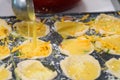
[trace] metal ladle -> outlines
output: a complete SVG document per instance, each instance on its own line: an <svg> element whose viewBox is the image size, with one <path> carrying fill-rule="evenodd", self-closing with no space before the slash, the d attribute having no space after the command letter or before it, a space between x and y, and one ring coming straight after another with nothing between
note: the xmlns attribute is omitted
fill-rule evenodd
<svg viewBox="0 0 120 80"><path fill-rule="evenodd" d="M28 21L34 21L35 20L35 16L34 7L33 0L12 0L12 7L15 14L18 19Z"/></svg>

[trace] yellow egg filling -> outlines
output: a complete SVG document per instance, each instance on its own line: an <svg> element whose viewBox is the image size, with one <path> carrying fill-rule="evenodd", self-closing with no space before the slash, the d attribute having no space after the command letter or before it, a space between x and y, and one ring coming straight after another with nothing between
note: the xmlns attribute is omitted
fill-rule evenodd
<svg viewBox="0 0 120 80"><path fill-rule="evenodd" d="M23 80L51 80L58 74L54 71L50 70L42 65L39 61L35 60L27 60L22 62L21 62L18 64L16 69L15 70L15 71L19 77Z"/></svg>
<svg viewBox="0 0 120 80"><path fill-rule="evenodd" d="M120 78L120 58L119 60L114 58L111 59L105 63L108 68L109 72L119 78Z"/></svg>
<svg viewBox="0 0 120 80"><path fill-rule="evenodd" d="M83 55L85 56L76 56L70 57L61 62L61 67L64 73L69 77L74 80L94 80L98 77L99 77L101 70L100 66L97 60L95 60L92 56L88 55Z"/></svg>
<svg viewBox="0 0 120 80"><path fill-rule="evenodd" d="M84 24L85 23L77 22L73 22L67 21L69 22L57 22L55 23L55 27L58 33L62 35L63 38L65 38L69 36L79 36L83 34L87 31L89 27Z"/></svg>
<svg viewBox="0 0 120 80"><path fill-rule="evenodd" d="M51 46L50 42L46 42L39 40L37 40L37 43L35 48L34 46L34 42L29 40L30 41L25 41L24 43L19 46L14 48L12 51L13 52L17 50L19 50L20 54L18 57L23 58L33 58L42 57L46 57L50 55L52 50L52 46Z"/></svg>
<svg viewBox="0 0 120 80"><path fill-rule="evenodd" d="M62 54L73 55L79 55L90 54L94 49L94 47L90 41L91 40L89 40L84 37L79 37L76 39L69 39L63 40L63 41L60 46L60 50L64 53Z"/></svg>

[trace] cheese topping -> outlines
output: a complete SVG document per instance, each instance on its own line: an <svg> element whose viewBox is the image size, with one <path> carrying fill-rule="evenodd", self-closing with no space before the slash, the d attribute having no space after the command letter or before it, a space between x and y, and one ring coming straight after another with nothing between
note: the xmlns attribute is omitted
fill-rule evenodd
<svg viewBox="0 0 120 80"><path fill-rule="evenodd" d="M5 68L3 67L5 66L0 66L0 80L8 80L12 78L12 75L10 71Z"/></svg>
<svg viewBox="0 0 120 80"><path fill-rule="evenodd" d="M8 32L8 29L2 26L0 28L0 36L6 36Z"/></svg>
<svg viewBox="0 0 120 80"><path fill-rule="evenodd" d="M10 31L11 31L11 27L9 26L5 20L1 19L0 20L0 39L2 39L9 35Z"/></svg>
<svg viewBox="0 0 120 80"><path fill-rule="evenodd" d="M116 18L115 17L103 14L100 15L96 18L94 27L95 29L100 31L101 33L114 34L120 34L120 19Z"/></svg>
<svg viewBox="0 0 120 80"><path fill-rule="evenodd" d="M19 63L18 62L17 69L16 67L15 71L19 77L23 80L52 80L57 74L58 73L51 71L53 70L50 70L42 65L39 61L35 60L25 60L27 61L23 61Z"/></svg>
<svg viewBox="0 0 120 80"><path fill-rule="evenodd" d="M83 56L77 56L69 57L64 60L60 63L61 65L61 67L64 73L73 80L94 80L99 77L101 70L100 66L98 61L93 58L93 57L89 55L85 55Z"/></svg>
<svg viewBox="0 0 120 80"><path fill-rule="evenodd" d="M79 36L83 34L87 31L89 27L84 24L80 22L73 22L68 21L64 22L56 22L55 24L55 28L58 33L62 35L63 38L65 38L69 36Z"/></svg>
<svg viewBox="0 0 120 80"><path fill-rule="evenodd" d="M118 60L114 58L111 59L105 63L107 65L108 69L109 72L119 78L120 78L120 59Z"/></svg>
<svg viewBox="0 0 120 80"><path fill-rule="evenodd" d="M106 51L110 50L109 51L109 53L113 54L120 55L120 35L112 35L114 36L110 36L102 38L95 43L96 45L96 47L100 48Z"/></svg>
<svg viewBox="0 0 120 80"><path fill-rule="evenodd" d="M8 47L4 46L0 46L0 60L1 60L9 56L10 54L10 49Z"/></svg>
<svg viewBox="0 0 120 80"><path fill-rule="evenodd" d="M44 36L49 32L47 26L40 22L32 22L34 21L30 22L26 22L22 21L22 22L17 23L13 26L16 27L16 31L21 35L25 37L33 37L34 31L33 32L34 28L35 26L37 30L36 31L36 36L39 37L43 37Z"/></svg>
<svg viewBox="0 0 120 80"><path fill-rule="evenodd" d="M87 14L85 15L81 18L80 19L80 20L84 20L89 19L87 18L91 15Z"/></svg>
<svg viewBox="0 0 120 80"><path fill-rule="evenodd" d="M81 55L88 54L92 53L92 52L94 49L94 47L90 41L91 40L89 40L82 36L83 37L79 37L75 39L67 39L62 42L60 46L60 50L64 53L62 54L73 55Z"/></svg>
<svg viewBox="0 0 120 80"><path fill-rule="evenodd" d="M46 42L39 40L37 40L37 43L35 48L34 46L34 42L29 40L30 41L26 41L21 45L19 46L14 48L12 51L13 52L17 50L19 50L20 54L18 57L23 58L33 58L42 57L46 57L50 55L52 50L52 46L51 46L50 42Z"/></svg>

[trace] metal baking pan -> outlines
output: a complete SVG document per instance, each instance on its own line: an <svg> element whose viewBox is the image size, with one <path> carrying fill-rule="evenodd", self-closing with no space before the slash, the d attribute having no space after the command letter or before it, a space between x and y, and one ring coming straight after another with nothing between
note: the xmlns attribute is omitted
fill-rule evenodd
<svg viewBox="0 0 120 80"><path fill-rule="evenodd" d="M36 14L37 18L40 18L42 20L46 19L45 24L49 25L50 29L50 33L47 35L39 39L46 41L51 41L52 46L53 44L53 49L52 53L49 57L45 58L38 58L37 60L41 61L43 64L44 65L49 68L53 70L56 70L58 74L53 80L72 80L69 78L65 76L67 75L65 75L60 67L60 64L59 64L61 60L63 60L66 56L67 55L63 55L58 48L58 45L62 42L63 38L55 31L54 31L53 27L54 29L54 23L56 20L60 20L61 17L65 16L69 16L73 18L73 20L80 20L80 18L87 14L89 14L89 17L85 20L83 20L83 22L87 22L91 20L91 19L95 19L98 15L102 13L112 15L116 17L120 17L120 16L118 12L99 12L101 13L97 12L98 13L94 12L95 13L74 13L52 14ZM113 55L111 54L107 54L103 52L101 53L103 54L99 54L95 51L90 54L91 55L96 58L99 62L102 68L104 68L104 65L106 61L114 57L116 58L120 58L120 56ZM9 65L10 64L16 63L16 64L21 61L23 60L17 58L15 55L11 54L11 56L4 60L0 61L0 65L3 64ZM100 77L97 79L95 80L120 80L116 78L116 77L109 73L104 70L102 70L101 73ZM17 20L15 16L6 16L8 17L3 16L5 17L0 17L0 18L5 19L8 23L12 25L17 22L21 20ZM25 40L22 37L20 38L16 38L16 41L11 43L10 44L11 48L12 47L20 42L22 42ZM16 67L12 67L11 70L13 73L13 79L11 80L16 80L15 74L14 72L14 68ZM9 36L9 38L12 42L12 36ZM11 57L13 57L13 60L11 60ZM3 43L1 42L0 42L1 45ZM50 63L55 63L53 64ZM89 32L88 33L89 35Z"/></svg>

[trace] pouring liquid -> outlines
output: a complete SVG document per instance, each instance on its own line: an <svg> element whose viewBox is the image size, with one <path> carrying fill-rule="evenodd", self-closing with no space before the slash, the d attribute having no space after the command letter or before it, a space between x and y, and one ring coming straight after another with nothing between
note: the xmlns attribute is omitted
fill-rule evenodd
<svg viewBox="0 0 120 80"><path fill-rule="evenodd" d="M35 23L33 26L33 47L36 48L37 44L37 28Z"/></svg>
<svg viewBox="0 0 120 80"><path fill-rule="evenodd" d="M29 38L31 33L32 33L32 41L31 41L33 45L33 48L36 48L37 44L37 26L35 21L31 21L27 22L27 29L28 27L27 33ZM34 27L32 28L33 30L31 32L30 27L30 26Z"/></svg>
<svg viewBox="0 0 120 80"><path fill-rule="evenodd" d="M33 24L31 24L33 28L33 33L32 31L33 35L32 39L33 47L34 48L36 48L37 44L37 26L35 20L36 18L34 13L32 12L34 11L29 11L29 17L31 20ZM30 32L30 28L28 23L28 38L29 36Z"/></svg>

